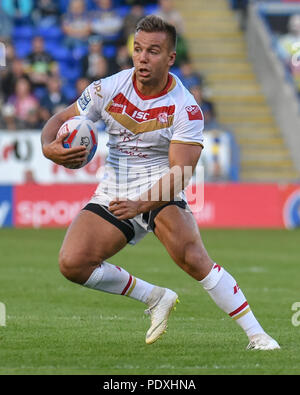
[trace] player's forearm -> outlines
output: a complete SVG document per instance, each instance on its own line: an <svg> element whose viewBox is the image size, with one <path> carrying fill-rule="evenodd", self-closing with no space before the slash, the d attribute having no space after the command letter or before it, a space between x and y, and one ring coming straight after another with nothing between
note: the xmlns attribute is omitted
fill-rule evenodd
<svg viewBox="0 0 300 395"><path fill-rule="evenodd" d="M41 138L42 151L45 157L51 160L53 160L51 153L51 150L49 150L49 144L50 144L56 139L57 133L60 128L64 122L63 118L56 114L49 119L45 125L42 131Z"/></svg>
<svg viewBox="0 0 300 395"><path fill-rule="evenodd" d="M50 118L45 125L42 131L41 136L41 142L42 146L49 144L54 140L55 140L57 133L59 129L64 122L64 120L57 114L56 114Z"/></svg>
<svg viewBox="0 0 300 395"><path fill-rule="evenodd" d="M73 104L65 109L57 113L50 118L46 123L42 131L41 136L41 142L44 155L47 157L47 151L46 147L56 139L57 133L58 131L65 121L74 116L77 115L76 108Z"/></svg>
<svg viewBox="0 0 300 395"><path fill-rule="evenodd" d="M149 190L144 193L140 195L139 200L141 212L146 212L157 208L175 199L178 194L185 189L189 182L191 178L192 174L192 166L173 166L168 173L167 173L156 182Z"/></svg>

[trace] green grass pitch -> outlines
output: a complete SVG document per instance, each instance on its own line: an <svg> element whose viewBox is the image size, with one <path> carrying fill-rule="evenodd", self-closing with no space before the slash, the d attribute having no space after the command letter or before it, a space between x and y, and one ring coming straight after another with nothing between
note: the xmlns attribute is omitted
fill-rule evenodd
<svg viewBox="0 0 300 395"><path fill-rule="evenodd" d="M278 230L202 230L202 237L211 256L217 263L225 267L236 279L260 323L281 345L281 350L271 351L245 351L249 340L235 322L218 309L199 284L174 264L162 246L153 235L149 235L135 247L128 246L109 262L122 266L134 275L161 286L169 287L179 293L180 303L170 317L167 335L152 345L146 345L144 341L150 318L144 314L145 305L128 298L94 291L72 283L63 278L58 269L57 256L65 231L54 229L0 229L0 301L6 305L6 326L0 327L0 374L56 374L144 375L273 374L300 374L300 326L292 325L292 305L300 300L299 288L300 270L299 230L292 231Z"/></svg>

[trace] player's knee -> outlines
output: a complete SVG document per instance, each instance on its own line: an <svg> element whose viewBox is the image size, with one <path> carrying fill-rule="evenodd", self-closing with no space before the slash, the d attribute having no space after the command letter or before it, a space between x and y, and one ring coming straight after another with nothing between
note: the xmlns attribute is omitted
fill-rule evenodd
<svg viewBox="0 0 300 395"><path fill-rule="evenodd" d="M59 265L60 271L64 277L65 277L69 280L77 283L81 283L82 281L82 271L84 263L82 257L78 254L67 253L66 251L62 250L61 249L59 256Z"/></svg>
<svg viewBox="0 0 300 395"><path fill-rule="evenodd" d="M190 267L197 268L201 269L202 268L211 263L211 261L205 249L200 247L198 244L194 243L188 243L184 248L184 264Z"/></svg>

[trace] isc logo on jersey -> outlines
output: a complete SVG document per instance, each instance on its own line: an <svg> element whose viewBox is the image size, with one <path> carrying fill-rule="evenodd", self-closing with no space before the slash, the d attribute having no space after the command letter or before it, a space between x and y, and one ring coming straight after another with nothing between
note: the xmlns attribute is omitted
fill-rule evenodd
<svg viewBox="0 0 300 395"><path fill-rule="evenodd" d="M149 119L148 118L150 114L146 112L140 111L135 110L132 115L132 118L137 120L141 120L145 121Z"/></svg>

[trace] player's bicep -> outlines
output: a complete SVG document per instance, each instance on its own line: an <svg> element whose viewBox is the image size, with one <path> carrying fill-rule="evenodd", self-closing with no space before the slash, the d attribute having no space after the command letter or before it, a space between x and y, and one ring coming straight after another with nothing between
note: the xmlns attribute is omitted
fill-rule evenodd
<svg viewBox="0 0 300 395"><path fill-rule="evenodd" d="M182 169L186 166L191 167L193 172L198 162L203 148L201 144L178 143L171 143L169 150L169 164L171 168L175 166L180 166Z"/></svg>
<svg viewBox="0 0 300 395"><path fill-rule="evenodd" d="M82 93L75 103L77 107L78 114L76 115L81 115L86 117L94 122L95 122L101 118L101 111L104 103L103 99L103 95L98 92L101 87L101 81L95 81L87 87Z"/></svg>
<svg viewBox="0 0 300 395"><path fill-rule="evenodd" d="M58 111L57 115L63 123L69 119L76 116L80 115L75 101L74 103L63 109L59 112Z"/></svg>
<svg viewBox="0 0 300 395"><path fill-rule="evenodd" d="M178 111L173 127L174 131L170 142L171 146L176 145L182 145L195 147L199 147L192 149L189 151L201 152L201 148L203 148L204 142L204 138L203 134L204 124L203 114L200 108L196 103L192 97L188 96L188 98L184 106ZM189 150L187 146L186 150Z"/></svg>

